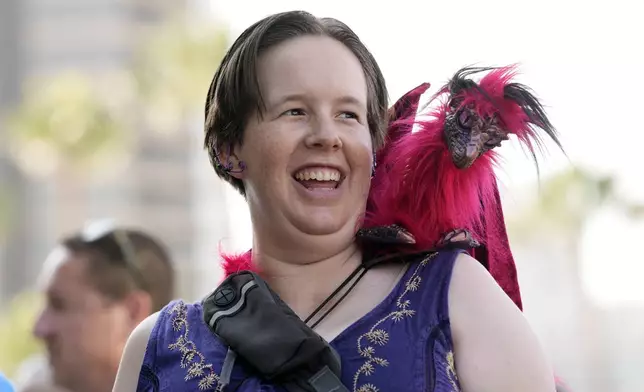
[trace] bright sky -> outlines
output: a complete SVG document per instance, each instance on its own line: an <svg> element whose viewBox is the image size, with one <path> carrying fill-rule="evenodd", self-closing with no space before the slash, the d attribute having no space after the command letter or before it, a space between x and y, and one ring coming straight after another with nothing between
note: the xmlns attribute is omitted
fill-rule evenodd
<svg viewBox="0 0 644 392"><path fill-rule="evenodd" d="M490 65L521 64L522 81L531 86L547 106L551 119L561 133L561 139L572 162L603 172L615 173L625 194L644 203L644 166L640 156L644 141L644 123L638 114L644 107L644 78L636 71L644 69L642 42L644 31L637 2L629 0L596 1L562 0L522 1L499 0L429 1L399 1L384 3L330 0L325 1L299 0L245 1L211 0L209 5L215 17L227 23L235 36L252 23L271 13L301 8L318 16L331 16L341 20L353 28L374 54L387 79L392 101L422 82L432 82L433 90L441 85L460 67L471 64ZM607 239L623 231L631 234L633 244L644 237L644 229L617 217L615 213L607 212L594 220L585 236L585 279L591 292L598 301L607 302L638 299L644 301L644 289L634 289L640 283L627 280L628 276L644 276L644 258L625 247L607 245ZM507 162L502 179L510 191L536 182L536 175L532 161L511 145L501 150ZM231 207L233 215L246 217L235 229L239 248L250 244L250 224L244 202L237 197ZM566 167L570 162L550 144L551 155L541 164L543 176ZM613 268L623 259L623 268Z"/></svg>

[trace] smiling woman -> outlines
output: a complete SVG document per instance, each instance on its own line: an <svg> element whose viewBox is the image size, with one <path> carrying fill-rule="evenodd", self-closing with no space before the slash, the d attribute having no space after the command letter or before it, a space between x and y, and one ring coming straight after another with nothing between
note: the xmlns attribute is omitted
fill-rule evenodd
<svg viewBox="0 0 644 392"><path fill-rule="evenodd" d="M336 241L338 237L351 238L359 212L364 211L365 195L369 188L373 145L368 122L368 89L361 63L345 45L330 37L310 35L292 39L270 49L258 59L258 87L264 102L262 110L251 113L246 123L243 143L234 147L232 155L220 159L245 162L247 170L232 175L242 181L251 216L263 215L266 219L256 220L255 228L256 242L254 249L269 254L284 263L312 263L331 247L336 247L335 252L341 252L348 244ZM309 251L309 258L305 258L298 252L297 259L288 260L282 251L292 252L294 240ZM338 181L325 181L325 175L337 177ZM279 227L291 232L287 237ZM297 175L305 180L297 180Z"/></svg>
<svg viewBox="0 0 644 392"><path fill-rule="evenodd" d="M139 326L127 343L114 391L214 390L219 391L392 391L475 392L554 391L553 375L537 341L521 313L516 276L503 227L490 224L501 219L490 150L512 133L529 145L538 128L555 135L540 106L526 88L510 83L512 68L493 70L478 85L467 77L481 70L464 70L441 92L450 97L434 118L412 134L418 100L428 85L414 89L388 112L385 82L376 61L351 29L335 19L320 19L304 12L287 12L267 17L248 28L232 45L214 76L206 102L205 145L217 174L245 196L250 211L254 234L252 251L240 256L225 256L226 280L198 305L175 301ZM482 264L466 254L482 242Z"/></svg>

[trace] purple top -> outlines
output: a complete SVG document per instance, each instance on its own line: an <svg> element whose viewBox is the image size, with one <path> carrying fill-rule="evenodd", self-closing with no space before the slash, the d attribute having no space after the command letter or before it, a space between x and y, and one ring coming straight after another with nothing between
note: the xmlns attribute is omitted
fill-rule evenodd
<svg viewBox="0 0 644 392"><path fill-rule="evenodd" d="M350 391L357 392L421 391L438 392L456 392L461 390L456 375L448 308L448 291L454 262L459 251L444 251L421 259L411 264L401 280L387 297L371 311L351 325L330 342L342 359L342 381ZM218 391L218 382L227 348L203 321L201 304L187 304L181 301L173 301L161 311L149 339L140 375L137 392ZM237 360L227 390L243 392L282 391L255 376Z"/></svg>

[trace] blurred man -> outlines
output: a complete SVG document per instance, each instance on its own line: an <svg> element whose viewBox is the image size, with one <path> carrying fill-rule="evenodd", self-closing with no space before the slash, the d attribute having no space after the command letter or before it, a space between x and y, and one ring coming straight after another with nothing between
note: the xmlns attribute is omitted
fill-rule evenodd
<svg viewBox="0 0 644 392"><path fill-rule="evenodd" d="M45 343L54 383L72 392L107 392L111 391L125 343L133 328L149 315L159 310L173 298L174 274L169 255L162 244L143 232L121 228L113 229L95 225L76 235L63 239L46 260L43 272L42 283L47 299L46 304L35 325L34 334Z"/></svg>

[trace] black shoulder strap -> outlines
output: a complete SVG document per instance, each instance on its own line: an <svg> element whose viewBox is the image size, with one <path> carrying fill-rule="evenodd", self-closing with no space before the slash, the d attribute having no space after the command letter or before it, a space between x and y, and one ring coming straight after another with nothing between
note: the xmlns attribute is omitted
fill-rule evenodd
<svg viewBox="0 0 644 392"><path fill-rule="evenodd" d="M283 386L290 392L349 392L340 381L340 358L330 345L302 321L270 288L258 275L249 271L243 271L227 277L216 290L202 301L203 309L203 317L210 330L225 342L229 348L222 371L221 380L222 386L228 384L236 357L241 357L259 373L264 379Z"/></svg>

